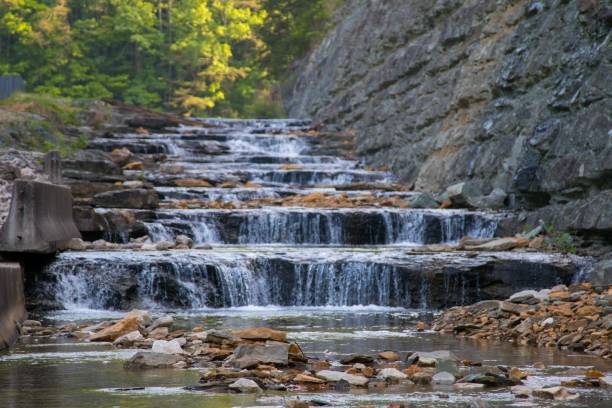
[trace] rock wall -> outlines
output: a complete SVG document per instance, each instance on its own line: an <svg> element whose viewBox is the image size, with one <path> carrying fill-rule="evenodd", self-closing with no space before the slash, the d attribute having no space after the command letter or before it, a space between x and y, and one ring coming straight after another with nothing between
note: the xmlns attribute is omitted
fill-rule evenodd
<svg viewBox="0 0 612 408"><path fill-rule="evenodd" d="M611 45L612 3L608 0L437 0L349 0L336 27L306 62L286 103L289 113L296 117L311 117L323 123L333 123L355 130L357 152L369 165L388 167L399 174L404 182L419 190L440 191L457 182L473 179L486 193L498 187L508 192L507 207L538 210L532 218L544 217L561 228L567 228L579 233L612 236L612 151L612 49Z"/></svg>
<svg viewBox="0 0 612 408"><path fill-rule="evenodd" d="M0 350L9 347L15 340L18 336L18 331L17 327L26 317L25 303L23 287L23 273L19 263L14 263L0 262Z"/></svg>

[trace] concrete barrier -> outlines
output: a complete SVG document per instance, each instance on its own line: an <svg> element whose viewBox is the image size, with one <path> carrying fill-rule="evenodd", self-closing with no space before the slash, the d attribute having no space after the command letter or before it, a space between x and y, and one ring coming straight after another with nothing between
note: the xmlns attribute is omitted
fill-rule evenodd
<svg viewBox="0 0 612 408"><path fill-rule="evenodd" d="M18 337L19 333L17 327L19 323L26 319L26 314L23 283L23 271L19 263L7 262L0 262L0 350L11 346Z"/></svg>
<svg viewBox="0 0 612 408"><path fill-rule="evenodd" d="M80 234L74 222L72 214L72 197L70 188L63 186L48 183L19 179L14 182L12 199L8 217L0 232L0 252L52 253L56 251L57 243L74 238L79 238Z"/></svg>

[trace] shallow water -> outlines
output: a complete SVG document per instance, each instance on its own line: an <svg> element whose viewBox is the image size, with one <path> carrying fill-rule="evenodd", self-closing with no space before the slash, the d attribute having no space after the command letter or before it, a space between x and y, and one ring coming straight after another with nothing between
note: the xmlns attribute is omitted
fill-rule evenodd
<svg viewBox="0 0 612 408"><path fill-rule="evenodd" d="M374 353L388 349L400 352L449 349L462 358L481 361L486 365L512 365L535 373L526 381L529 386L553 385L570 378L556 376L568 367L593 366L610 372L612 364L593 357L545 349L469 341L427 332L420 333L415 330L416 321L432 317L413 310L372 306L357 306L348 308L334 307L296 308L264 307L248 307L229 309L208 309L175 314L177 326L190 327L201 325L207 328L234 328L258 326L268 326L288 331L292 340L298 341L307 355L338 360L341 355L353 353ZM182 386L198 383L198 370L153 370L135 371L123 369L122 362L134 352L130 350L113 351L109 344L72 343L66 339L57 339L54 344L21 344L9 353L0 354L0 402L6 407L170 407L236 407L257 406L280 407L287 396L296 394L267 393L257 396L223 395L183 391ZM385 408L391 402L408 402L425 407L461 407L476 395L490 402L492 406L526 406L527 401L515 401L507 389L475 393L460 393L448 388L413 389L401 387L388 389L383 393L366 392L301 394L302 399L322 399L336 406L355 407L368 404ZM603 408L610 406L610 392L599 390L578 390L583 395L578 401L570 403L536 401L538 406ZM119 316L115 313L103 311L72 310L45 316L58 324L64 321L86 321ZM530 365L537 361L545 362L546 370L535 370ZM137 390L117 390L117 388L145 387Z"/></svg>

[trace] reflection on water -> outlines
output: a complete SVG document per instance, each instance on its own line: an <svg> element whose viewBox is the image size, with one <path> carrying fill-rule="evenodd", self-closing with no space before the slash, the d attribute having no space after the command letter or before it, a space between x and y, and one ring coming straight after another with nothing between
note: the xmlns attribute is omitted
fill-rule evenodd
<svg viewBox="0 0 612 408"><path fill-rule="evenodd" d="M289 331L291 338L299 342L307 354L330 359L349 353L374 353L388 349L404 353L411 351L451 350L462 358L480 361L487 365L513 365L535 372L527 381L530 386L552 385L569 378L555 376L568 367L593 365L603 370L612 370L611 364L593 357L559 352L554 349L539 349L458 339L428 332L420 333L415 330L416 321L425 317L416 312L403 309L359 306L350 308L289 308L265 307L194 311L175 315L178 326L187 327L201 325L207 328L235 328L255 326L267 326ZM65 339L58 339L56 344L21 344L9 354L0 354L0 405L10 407L128 407L133 408L178 406L182 408L205 407L283 406L286 395L268 393L258 396L222 395L187 392L181 387L196 383L199 377L197 370L163 370L131 371L123 369L122 364L134 351L115 352L108 344L72 344ZM385 407L390 403L410 402L416 406L431 407L462 407L476 394L456 392L449 388L412 391L388 389L382 394L365 392L312 394L304 397L324 400L336 406L355 407L365 405ZM584 396L576 402L566 403L537 402L539 406L610 407L610 392L602 390L578 390ZM520 406L506 388L478 394L493 406ZM88 320L112 317L102 313L80 310L48 316L56 321L79 319ZM547 369L538 371L529 366L537 361L545 362ZM116 388L136 388L140 389L120 391Z"/></svg>

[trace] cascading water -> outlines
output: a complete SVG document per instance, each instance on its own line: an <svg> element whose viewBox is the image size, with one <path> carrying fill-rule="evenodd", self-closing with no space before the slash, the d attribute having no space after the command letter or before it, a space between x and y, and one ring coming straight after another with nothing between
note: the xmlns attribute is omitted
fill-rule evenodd
<svg viewBox="0 0 612 408"><path fill-rule="evenodd" d="M313 145L312 135L300 135L308 124L302 121L205 120L217 128L180 127L177 133L165 135L127 135L123 138L96 139L91 145L106 151L125 146L137 154L168 154L160 170L144 172L145 179L154 184L166 209L132 210L134 224L145 230L152 242L174 241L178 235L188 235L197 244L215 244L211 251L189 250L128 252L124 251L65 253L49 266L34 290L33 297L57 307L107 309L128 309L133 307L184 309L257 305L305 306L334 306L375 305L395 307L437 308L500 296L500 292L571 281L579 263L576 259L534 254L467 255L459 253L418 253L415 246L426 244L454 243L465 237L492 238L503 215L477 211L378 207L362 208L240 207L244 201L320 194L356 196L367 194L376 197L410 199L414 192L394 191L389 186L396 178L391 174L360 169L357 162L330 156L308 155ZM192 200L233 202L237 209L170 209L178 200ZM102 217L108 239L128 242L127 232L116 234L113 229L116 224L111 210L96 209L97 216ZM180 179L204 179L210 187L180 187ZM388 185L379 190L369 185ZM128 172L140 178L140 172Z"/></svg>

